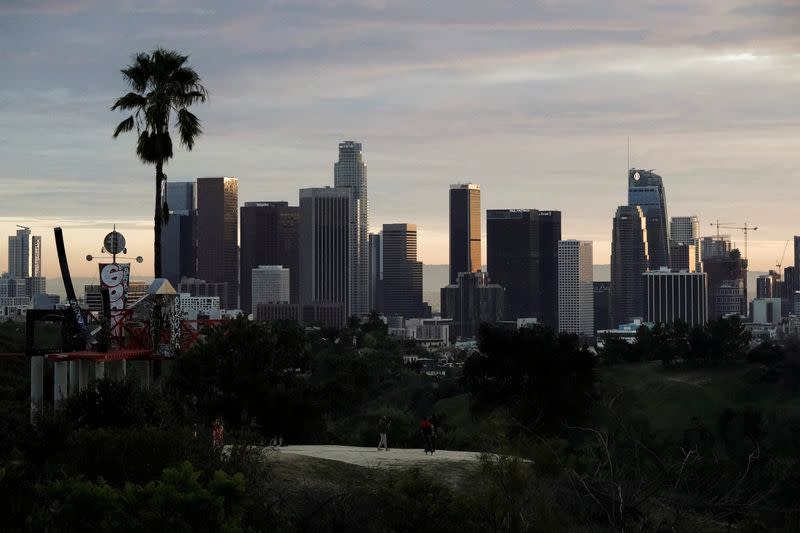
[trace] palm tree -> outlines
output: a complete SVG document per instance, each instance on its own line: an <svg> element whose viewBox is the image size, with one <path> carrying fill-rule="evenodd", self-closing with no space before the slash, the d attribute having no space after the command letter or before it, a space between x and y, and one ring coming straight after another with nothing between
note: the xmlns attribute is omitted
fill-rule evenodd
<svg viewBox="0 0 800 533"><path fill-rule="evenodd" d="M168 207L164 193L167 176L163 173L163 167L173 156L173 147L170 135L170 120L174 111L175 119L174 125L180 136L180 143L191 152L197 138L202 132L199 119L187 109L190 105L205 102L208 94L194 69L186 65L188 57L177 52L159 48L150 53L140 53L136 55L132 64L121 70L124 80L132 90L116 100L111 110L131 111L132 115L119 123L113 134L114 139L121 133L136 129L138 135L136 153L142 163L155 165L156 169L154 228L154 277L161 278L161 231L169 216Z"/></svg>

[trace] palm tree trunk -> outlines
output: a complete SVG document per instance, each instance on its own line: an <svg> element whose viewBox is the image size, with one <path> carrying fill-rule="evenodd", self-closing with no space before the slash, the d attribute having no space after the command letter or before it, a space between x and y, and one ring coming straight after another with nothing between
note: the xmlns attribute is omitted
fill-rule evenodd
<svg viewBox="0 0 800 533"><path fill-rule="evenodd" d="M162 278L161 244L162 216L162 195L161 195L163 179L163 162L159 161L156 165L156 183L155 200L154 223L154 278Z"/></svg>

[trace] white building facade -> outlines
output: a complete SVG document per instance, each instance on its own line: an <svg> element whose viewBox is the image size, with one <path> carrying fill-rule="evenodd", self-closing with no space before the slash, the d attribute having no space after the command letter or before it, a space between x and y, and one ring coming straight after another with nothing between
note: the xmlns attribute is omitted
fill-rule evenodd
<svg viewBox="0 0 800 533"><path fill-rule="evenodd" d="M252 269L251 280L251 300L254 307L262 303L290 303L290 270L280 265L262 265L257 268Z"/></svg>
<svg viewBox="0 0 800 533"><path fill-rule="evenodd" d="M569 240L560 240L558 244L558 298L559 332L575 334L587 337L594 336L593 285L593 246L591 241Z"/></svg>

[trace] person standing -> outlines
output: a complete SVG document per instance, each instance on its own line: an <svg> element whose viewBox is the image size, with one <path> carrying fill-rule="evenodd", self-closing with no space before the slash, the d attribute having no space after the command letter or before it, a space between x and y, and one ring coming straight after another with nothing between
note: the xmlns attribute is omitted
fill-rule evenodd
<svg viewBox="0 0 800 533"><path fill-rule="evenodd" d="M221 449L224 444L224 426L222 420L219 418L217 418L214 423L212 427L212 443L215 450Z"/></svg>
<svg viewBox="0 0 800 533"><path fill-rule="evenodd" d="M430 420L428 417L424 417L420 424L420 428L424 443L424 447L426 455L429 453L433 454L432 439L432 425Z"/></svg>
<svg viewBox="0 0 800 533"><path fill-rule="evenodd" d="M378 452L382 448L389 452L388 443L388 434L391 424L391 420L387 416L383 416L379 422L379 435L380 437L378 447Z"/></svg>

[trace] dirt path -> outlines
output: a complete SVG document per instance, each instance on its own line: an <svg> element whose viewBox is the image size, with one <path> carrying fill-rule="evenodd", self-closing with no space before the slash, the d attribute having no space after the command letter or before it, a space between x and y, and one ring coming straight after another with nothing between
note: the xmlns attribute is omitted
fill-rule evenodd
<svg viewBox="0 0 800 533"><path fill-rule="evenodd" d="M297 455L337 461L370 468L398 468L421 467L451 463L473 463L478 460L479 454L475 452L441 450L432 455L428 455L421 449L391 449L387 451L378 451L374 448L346 446L318 445L299 445L276 449L276 458L285 455Z"/></svg>

